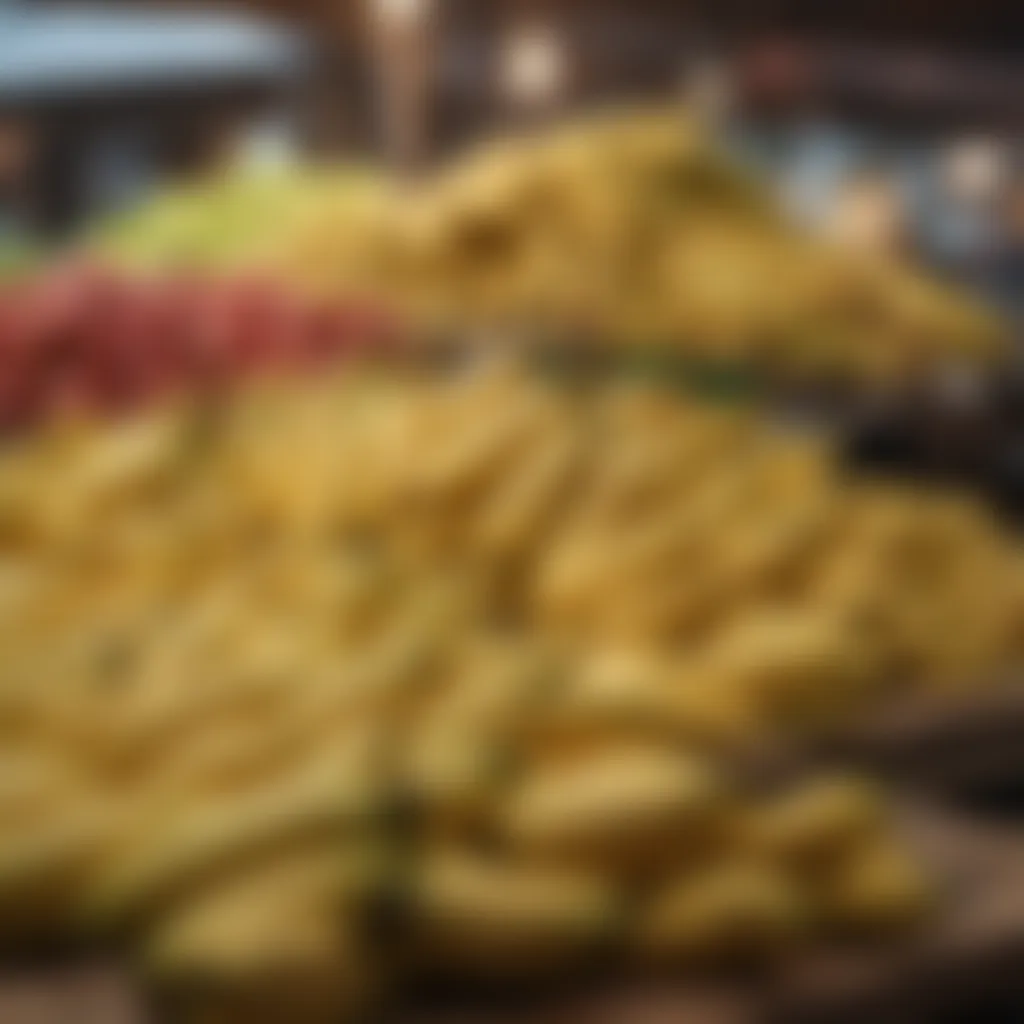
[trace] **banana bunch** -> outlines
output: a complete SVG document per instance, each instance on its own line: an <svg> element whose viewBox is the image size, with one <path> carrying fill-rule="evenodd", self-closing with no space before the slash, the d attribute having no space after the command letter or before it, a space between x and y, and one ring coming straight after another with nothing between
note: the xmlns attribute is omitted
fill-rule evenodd
<svg viewBox="0 0 1024 1024"><path fill-rule="evenodd" d="M289 170L254 172L229 172L202 179L162 195L140 207L103 224L86 242L87 251L101 262L128 269L153 271L176 270L204 272L275 271L281 250L291 251L291 238L309 238L314 251L313 238L329 225L336 245L343 246L355 223L371 215L386 199L389 187L383 176L370 167L339 165L313 165Z"/></svg>
<svg viewBox="0 0 1024 1024"><path fill-rule="evenodd" d="M397 193L371 218L364 212L346 229L327 218L283 246L282 265L324 288L355 287L381 293L439 329L498 324L536 331L544 337L586 337L612 350L662 349L701 364L740 366L796 382L837 380L864 384L895 383L949 363L985 364L1003 350L1002 330L986 312L907 266L849 252L803 235L785 221L768 197L725 158L682 112L637 111L594 118L541 134L492 143L457 160L415 189Z"/></svg>
<svg viewBox="0 0 1024 1024"><path fill-rule="evenodd" d="M5 453L0 478L0 545L8 538L13 590L9 602L0 586L0 635L28 638L21 616L41 607L18 588L23 575L62 587L80 561L83 577L73 585L88 595L109 548L133 570L164 565L180 573L194 561L232 577L232 562L266 535L301 539L311 549L338 535L363 538L423 573L471 578L490 617L575 654L579 709L619 700L689 735L722 730L754 739L764 730L820 726L904 690L945 692L991 684L1016 669L1024 640L1024 579L1018 543L979 503L960 495L845 477L820 441L762 423L745 412L687 404L648 386L627 384L573 392L500 367L445 380L366 373L306 385L255 385L226 412L179 404L109 431L57 427ZM65 629L91 610L60 598ZM40 574L52 560L56 577Z"/></svg>
<svg viewBox="0 0 1024 1024"><path fill-rule="evenodd" d="M803 235L784 219L768 196L727 160L683 110L636 110L599 116L536 134L485 144L412 186L391 180L384 171L338 167L202 182L103 228L89 248L103 259L136 267L266 271L316 294L359 293L388 302L433 332L500 327L529 330L545 340L584 337L615 352L665 351L690 364L745 368L790 382L898 383L949 364L986 365L1005 351L1004 330L986 311L905 265L849 252Z"/></svg>
<svg viewBox="0 0 1024 1024"><path fill-rule="evenodd" d="M721 523L794 503L793 524L822 484L820 458L792 440L761 436L751 423L640 395L569 395L501 373L448 382L352 375L307 386L256 384L232 406L173 403L116 426L60 422L0 453L0 941L17 946L56 938L118 943L186 1020L334 1022L424 974L519 981L582 969L605 959L682 970L765 961L838 936L883 937L912 926L934 904L934 886L900 840L882 796L856 778L755 785L712 749L626 707L593 703L591 687L623 666L625 636L595 637L607 624L603 602L640 600L687 567L666 550L652 563L668 517L700 497L727 449L742 453L733 474L780 464ZM740 683L801 704L851 676L862 652L814 635L820 623L773 572L759 589L746 581L743 623L711 630L700 682L686 675L693 637L667 618L630 618L635 657L670 674L627 681L638 699L733 698ZM567 544L593 541L592 528L623 573L569 615L532 597ZM757 631L748 619L772 595L792 594L790 632ZM699 534L710 558L724 535ZM598 471L607 445L612 477Z"/></svg>
<svg viewBox="0 0 1024 1024"><path fill-rule="evenodd" d="M363 529L379 528L404 555L427 565L463 564L486 580L498 608L521 626L575 648L593 667L579 673L579 706L633 711L707 739L824 724L904 689L944 692L996 682L1019 663L1024 635L1024 566L1016 540L978 502L960 495L850 479L838 469L823 442L767 425L742 411L687 404L647 386L625 384L572 394L500 369L441 384L402 386L375 401L374 417L365 419L351 456L360 478L343 499L342 514Z"/></svg>

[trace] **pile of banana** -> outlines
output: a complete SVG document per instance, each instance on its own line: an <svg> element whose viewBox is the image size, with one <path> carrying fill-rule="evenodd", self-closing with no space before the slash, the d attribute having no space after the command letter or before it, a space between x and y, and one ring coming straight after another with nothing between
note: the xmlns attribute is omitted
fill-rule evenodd
<svg viewBox="0 0 1024 1024"><path fill-rule="evenodd" d="M901 844L880 793L855 777L757 784L732 765L727 748L823 727L904 687L941 688L986 683L1018 663L1024 636L1024 578L1016 545L971 501L840 479L820 445L737 412L686 404L641 384L569 390L500 365L436 379L370 371L307 383L254 383L230 406L180 400L118 425L58 423L0 452L0 942L63 939L119 941L188 1020L331 1022L425 974L521 981L616 962L690 970L761 961L838 936L879 937L911 926L934 904L934 883Z"/></svg>
<svg viewBox="0 0 1024 1024"><path fill-rule="evenodd" d="M951 295L909 269L848 254L804 236L784 222L771 203L679 111L611 116L530 139L488 147L441 174L399 218L377 257L383 281L406 282L421 306L443 319L468 315L595 337L615 346L663 346L712 363L742 364L801 379L837 378L873 381L899 379L946 360L983 359L998 349L998 331L969 301Z"/></svg>
<svg viewBox="0 0 1024 1024"><path fill-rule="evenodd" d="M582 339L613 352L666 351L699 365L738 366L791 382L897 383L948 364L984 365L1004 352L1004 331L984 310L905 265L851 253L807 236L786 222L770 197L731 163L684 110L621 111L486 145L446 165L418 184L396 183L381 169L323 168L276 176L209 183L166 198L102 231L94 249L103 258L132 266L238 270L255 267L318 292L367 292L405 310L418 324L442 334L478 326L523 329L559 344Z"/></svg>
<svg viewBox="0 0 1024 1024"><path fill-rule="evenodd" d="M398 385L373 401L372 415L359 416L351 402L349 439L334 446L339 459L352 459L339 514L361 530L384 529L397 550L426 566L464 565L483 578L502 617L580 654L579 705L644 713L694 739L748 739L775 727L820 726L901 689L944 690L991 684L1019 662L1024 640L1024 564L1016 541L980 503L960 495L850 478L838 469L822 441L768 425L742 411L690 404L645 385L625 384L570 393L498 367L442 384Z"/></svg>

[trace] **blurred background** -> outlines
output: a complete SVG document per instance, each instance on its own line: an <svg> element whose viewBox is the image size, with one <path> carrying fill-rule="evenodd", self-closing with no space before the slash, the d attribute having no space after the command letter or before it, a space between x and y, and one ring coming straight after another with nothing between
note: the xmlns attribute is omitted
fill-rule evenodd
<svg viewBox="0 0 1024 1024"><path fill-rule="evenodd" d="M1024 9L1006 0L956 0L939 5L912 0L860 3L633 0L376 0L267 0L249 3L60 3L0 0L0 244L8 253L65 239L99 217L138 203L170 182L220 166L279 166L300 158L370 154L420 164L517 120L547 117L609 101L689 96L740 155L771 179L797 216L853 245L897 249L951 271L1018 313L1024 301L1024 189L1020 149L1024 110Z"/></svg>

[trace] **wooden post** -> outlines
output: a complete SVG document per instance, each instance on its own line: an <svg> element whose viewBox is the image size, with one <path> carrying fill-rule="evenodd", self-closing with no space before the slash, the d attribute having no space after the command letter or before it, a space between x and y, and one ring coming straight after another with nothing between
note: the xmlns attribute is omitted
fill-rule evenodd
<svg viewBox="0 0 1024 1024"><path fill-rule="evenodd" d="M413 174L422 167L430 149L430 100L433 57L433 18L429 0L368 0L370 7L368 13L373 59L375 97L382 140L389 161L400 173Z"/></svg>
<svg viewBox="0 0 1024 1024"><path fill-rule="evenodd" d="M500 76L499 87L505 107L514 121L529 123L544 120L555 111L564 95L568 84L568 69L564 41L555 24L545 20L533 19L512 25L502 44L498 71Z"/></svg>

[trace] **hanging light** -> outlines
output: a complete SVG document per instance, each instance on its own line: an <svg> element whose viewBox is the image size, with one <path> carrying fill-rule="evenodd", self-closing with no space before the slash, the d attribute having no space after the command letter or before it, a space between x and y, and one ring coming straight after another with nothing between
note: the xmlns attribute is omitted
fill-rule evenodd
<svg viewBox="0 0 1024 1024"><path fill-rule="evenodd" d="M826 233L835 240L851 248L867 252L890 253L898 252L903 243L907 228L907 214L904 197L896 183L881 175L864 175L847 182L838 192L830 217L825 225Z"/></svg>
<svg viewBox="0 0 1024 1024"><path fill-rule="evenodd" d="M519 27L508 37L502 50L500 61L501 88L504 94L512 103L522 107L541 107L553 103L565 87L567 75L567 59L562 39L552 25L530 24Z"/></svg>
<svg viewBox="0 0 1024 1024"><path fill-rule="evenodd" d="M984 203L995 199L1006 180L1008 163L1003 147L996 140L978 137L961 140L949 148L942 162L942 177L948 193L957 200L968 203Z"/></svg>

